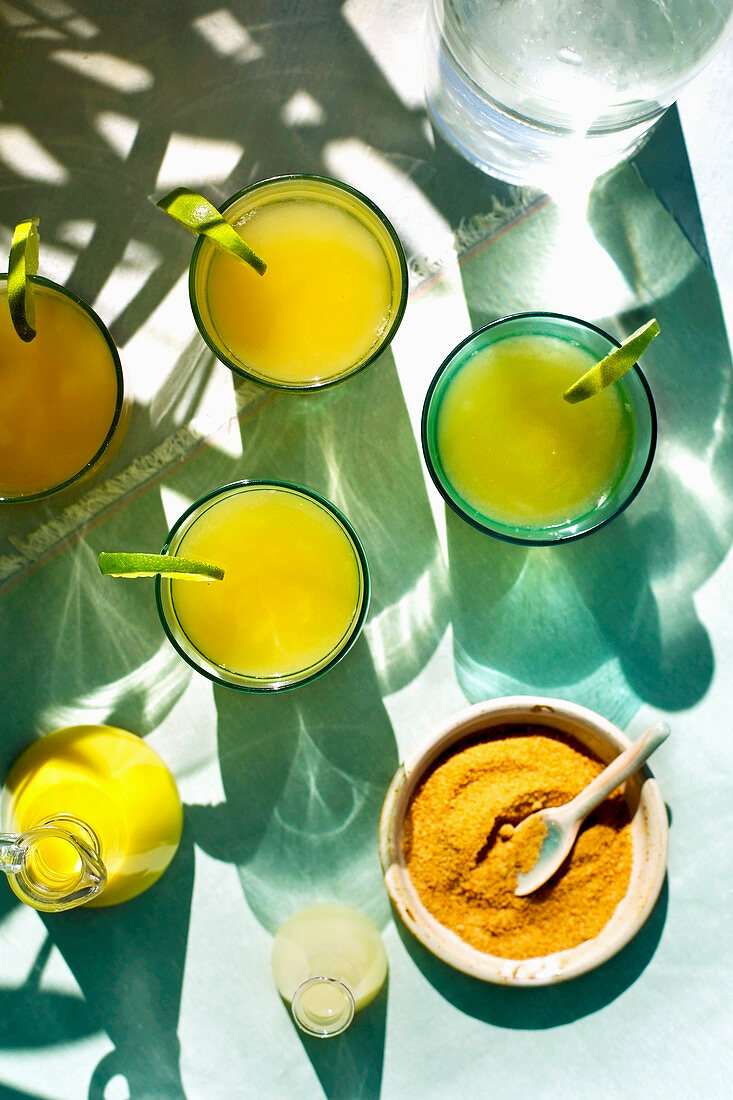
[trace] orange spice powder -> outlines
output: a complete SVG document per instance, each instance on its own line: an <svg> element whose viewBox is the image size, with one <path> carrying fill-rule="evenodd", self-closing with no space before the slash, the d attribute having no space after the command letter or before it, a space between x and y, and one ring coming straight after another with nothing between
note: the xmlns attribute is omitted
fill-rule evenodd
<svg viewBox="0 0 733 1100"><path fill-rule="evenodd" d="M533 812L568 802L606 766L572 738L544 726L500 726L461 744L439 759L416 789L408 809L403 832L403 854L411 878L424 905L438 921L480 951L505 958L526 959L568 949L598 935L627 891L631 871L632 851L629 810L620 790L613 793L587 819L566 862L546 884L525 898L514 895L517 873L530 868L542 843L544 828L516 828Z"/></svg>

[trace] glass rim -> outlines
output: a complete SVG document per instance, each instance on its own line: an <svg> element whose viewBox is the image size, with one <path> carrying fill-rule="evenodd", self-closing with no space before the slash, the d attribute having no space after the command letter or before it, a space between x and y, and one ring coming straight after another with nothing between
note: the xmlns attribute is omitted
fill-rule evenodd
<svg viewBox="0 0 733 1100"><path fill-rule="evenodd" d="M70 289L43 276L33 275L28 278L33 283L59 293L81 308L95 325L105 341L110 351L115 372L117 387L114 412L110 426L101 445L85 465L67 479L49 488L31 493L4 495L0 492L0 504L25 503L42 500L64 490L80 480L98 464L108 449L115 435L121 420L125 401L124 384L124 376L119 352L107 327L91 305ZM4 272L0 274L0 287L6 286L9 273Z"/></svg>
<svg viewBox="0 0 733 1100"><path fill-rule="evenodd" d="M325 662L276 679L251 677L248 682L238 682L224 678L228 671L209 658L192 643L179 623L180 632L188 641L191 648L210 664L210 668L205 666L183 648L171 630L163 600L164 584L172 607L173 603L170 593L170 578L155 576L155 596L158 615L169 642L190 667L216 684L250 694L270 694L298 688L318 679L337 664L351 649L359 637L369 610L371 593L371 580L368 562L362 542L350 521L336 505L316 491L286 480L261 478L263 479L241 479L212 489L193 502L178 518L170 529L161 551L164 555L177 535L192 517L210 501L249 487L284 489L313 500L333 517L344 531L352 547L361 575L361 588L360 597L353 619L340 644L324 656ZM234 673L243 679L247 679L245 674Z"/></svg>
<svg viewBox="0 0 733 1100"><path fill-rule="evenodd" d="M551 546L578 540L602 528L624 511L638 495L650 472L655 454L658 432L656 407L649 384L637 361L618 382L622 382L627 374L634 374L646 399L649 415L649 440L648 451L643 466L634 483L626 495L608 515L599 517L581 530L563 530L578 523L578 519L545 530L557 533L543 538L535 536L541 528L526 528L527 535L512 534L486 516L482 521L465 510L444 484L433 460L429 436L430 423L436 414L433 407L433 396L443 376L463 349L491 329L511 322L538 319L563 322L594 333L605 339L613 347L620 347L620 341L599 326L569 314L551 311L524 311L498 318L471 332L449 352L431 379L424 401L421 418L421 443L425 462L433 484L453 512L475 529L502 541L525 546ZM513 531L525 530L515 525Z"/></svg>
<svg viewBox="0 0 733 1100"><path fill-rule="evenodd" d="M306 1034L321 1038L334 1037L344 1032L352 1023L355 1013L355 1002L353 993L348 984L340 978L325 974L314 974L302 981L294 991L291 1003L291 1013L296 1024ZM342 1013L336 1019L336 1023L324 1019L319 1021L303 1008L302 1002L309 990L326 984L338 992L342 999Z"/></svg>
<svg viewBox="0 0 733 1100"><path fill-rule="evenodd" d="M259 375L233 360L228 351L218 346L211 336L203 320L195 288L195 279L202 252L206 247L214 247L203 235L199 235L195 243L189 264L188 283L189 300L196 325L203 339L216 358L240 377L274 389L295 392L307 392L327 388L352 377L373 363L376 358L386 350L400 326L407 304L409 279L404 247L390 219L369 197L351 185L331 177L313 173L292 173L269 177L241 188L217 207L222 215L241 199L263 189L279 184L301 181L323 184L354 198L368 209L383 226L394 247L400 273L400 287L397 305L390 322L377 346L363 362L328 379L302 383L291 383Z"/></svg>

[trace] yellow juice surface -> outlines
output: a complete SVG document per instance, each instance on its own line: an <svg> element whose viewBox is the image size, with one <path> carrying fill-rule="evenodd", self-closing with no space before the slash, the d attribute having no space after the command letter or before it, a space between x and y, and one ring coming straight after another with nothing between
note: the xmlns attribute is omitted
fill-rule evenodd
<svg viewBox="0 0 733 1100"><path fill-rule="evenodd" d="M215 249L208 270L206 304L220 341L257 375L274 381L303 384L340 374L366 360L389 324L393 297L391 270L379 241L354 215L324 199L299 198L282 200L254 209L236 229L268 265L262 277L247 265Z"/></svg>
<svg viewBox="0 0 733 1100"><path fill-rule="evenodd" d="M92 906L104 906L131 899L154 883L168 866L178 846L182 828L182 807L173 777L161 758L141 738L116 727L89 725L56 730L33 743L15 762L6 777L3 795L3 826L6 831L22 832L57 814L71 814L92 828L97 836L109 878L100 896L85 904ZM74 857L71 846L62 839L50 838L40 842L44 862L61 873L70 871Z"/></svg>
<svg viewBox="0 0 733 1100"><path fill-rule="evenodd" d="M581 517L595 508L611 493L626 467L633 439L632 421L616 386L578 404L568 404L562 396L567 387L596 362L588 351L556 337L537 335L507 337L479 351L462 366L448 386L438 413L437 434L438 452L447 477L459 495L482 515L513 527L545 527Z"/></svg>
<svg viewBox="0 0 733 1100"><path fill-rule="evenodd" d="M36 337L27 344L18 337L11 322L5 285L0 283L0 483L0 495L17 496L44 491L61 484L82 470L102 446L114 420L118 385L115 364L107 342L88 313L64 295L40 284L35 286Z"/></svg>
<svg viewBox="0 0 733 1100"><path fill-rule="evenodd" d="M79 863L79 857L75 846L64 838L52 836L39 840L34 849L34 856L54 873L60 876L67 877L75 871Z"/></svg>
<svg viewBox="0 0 733 1100"><path fill-rule="evenodd" d="M326 902L309 906L290 917L277 932L272 946L272 966L274 978L281 996L290 1001L299 985L310 977L323 976L337 979L345 983L352 993L357 1011L371 1002L384 984L388 967L387 956L379 930L371 920L352 906L333 902Z"/></svg>
<svg viewBox="0 0 733 1100"><path fill-rule="evenodd" d="M361 609L363 579L359 560L348 534L330 513L309 497L278 487L253 487L215 501L188 529L175 552L180 556L209 561L224 568L224 579L213 582L171 581L172 602L181 627L194 646L214 664L237 673L258 678L273 678L309 669L343 646Z"/></svg>

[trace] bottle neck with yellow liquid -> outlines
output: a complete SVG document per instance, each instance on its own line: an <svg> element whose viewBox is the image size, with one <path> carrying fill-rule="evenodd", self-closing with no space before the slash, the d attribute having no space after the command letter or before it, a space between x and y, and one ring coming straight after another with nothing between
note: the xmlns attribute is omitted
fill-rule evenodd
<svg viewBox="0 0 733 1100"><path fill-rule="evenodd" d="M48 818L21 833L0 833L0 870L8 876L11 888L23 902L42 912L58 912L81 905L98 896L106 886L107 872L100 854L100 843L93 829L78 818L67 814L59 814Z"/></svg>

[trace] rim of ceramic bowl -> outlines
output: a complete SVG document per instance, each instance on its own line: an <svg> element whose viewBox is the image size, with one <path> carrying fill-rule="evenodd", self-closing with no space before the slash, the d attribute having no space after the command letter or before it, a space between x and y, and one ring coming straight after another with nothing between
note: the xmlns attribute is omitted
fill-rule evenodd
<svg viewBox="0 0 733 1100"><path fill-rule="evenodd" d="M388 348L402 321L407 303L409 281L405 251L399 236L391 221L380 207L363 192L336 178L312 173L290 173L270 177L255 182L237 191L217 208L223 216L242 200L253 196L300 183L315 191L320 184L333 192L339 192L353 200L380 224L394 251L394 258L399 275L399 285L395 290L395 305L388 324L378 343L361 362L327 378L300 382L290 382L270 377L236 358L233 352L225 346L223 340L218 341L208 326L200 305L197 278L200 267L212 247L204 236L199 236L193 250L189 267L188 287L190 303L195 322L203 339L215 356L235 374L254 382L278 390L305 392L327 388L350 378L367 368Z"/></svg>
<svg viewBox="0 0 733 1100"><path fill-rule="evenodd" d="M70 487L92 473L112 453L112 445L121 441L121 432L126 425L129 411L125 391L123 371L119 352L107 327L91 305L68 288L43 276L35 275L28 277L32 283L52 291L66 298L83 311L99 331L109 349L116 380L116 394L114 411L111 422L104 439L95 453L79 470L61 482L45 489L26 493L0 494L0 504L20 504L43 500ZM0 286L7 284L8 272L0 273Z"/></svg>
<svg viewBox="0 0 733 1100"><path fill-rule="evenodd" d="M462 519L477 530L499 540L527 546L554 546L584 538L608 524L619 515L635 500L649 476L656 451L658 430L656 408L651 388L643 372L636 362L615 385L625 390L639 405L648 418L646 426L648 441L644 456L625 490L625 494L615 498L633 463L634 449L632 445L628 464L608 498L612 507L598 506L587 513L548 527L524 527L499 521L471 506L451 484L442 466L435 437L440 409L445 390L463 365L462 357L465 350L473 345L478 346L497 330L543 322L586 332L590 338L599 337L608 345L607 352L620 346L619 341L599 326L576 316L559 312L532 310L500 317L471 332L449 352L432 378L425 396L421 419L421 443L425 464L432 481L448 506ZM441 389L445 378L449 379L447 386Z"/></svg>
<svg viewBox="0 0 733 1100"><path fill-rule="evenodd" d="M612 958L639 932L654 908L665 879L668 847L668 821L666 808L659 786L646 766L627 780L625 790L632 816L632 868L628 891L599 935L577 946L540 957L517 960L493 956L474 948L435 919L422 904L403 859L401 840L406 811L419 780L444 752L463 740L498 726L524 723L543 724L575 737L607 763L632 743L620 729L590 709L574 703L543 696L509 696L469 706L443 721L409 754L397 770L385 797L379 824L379 854L386 887L399 916L412 934L433 954L452 967L481 980L504 985L532 987L556 983L584 974Z"/></svg>

